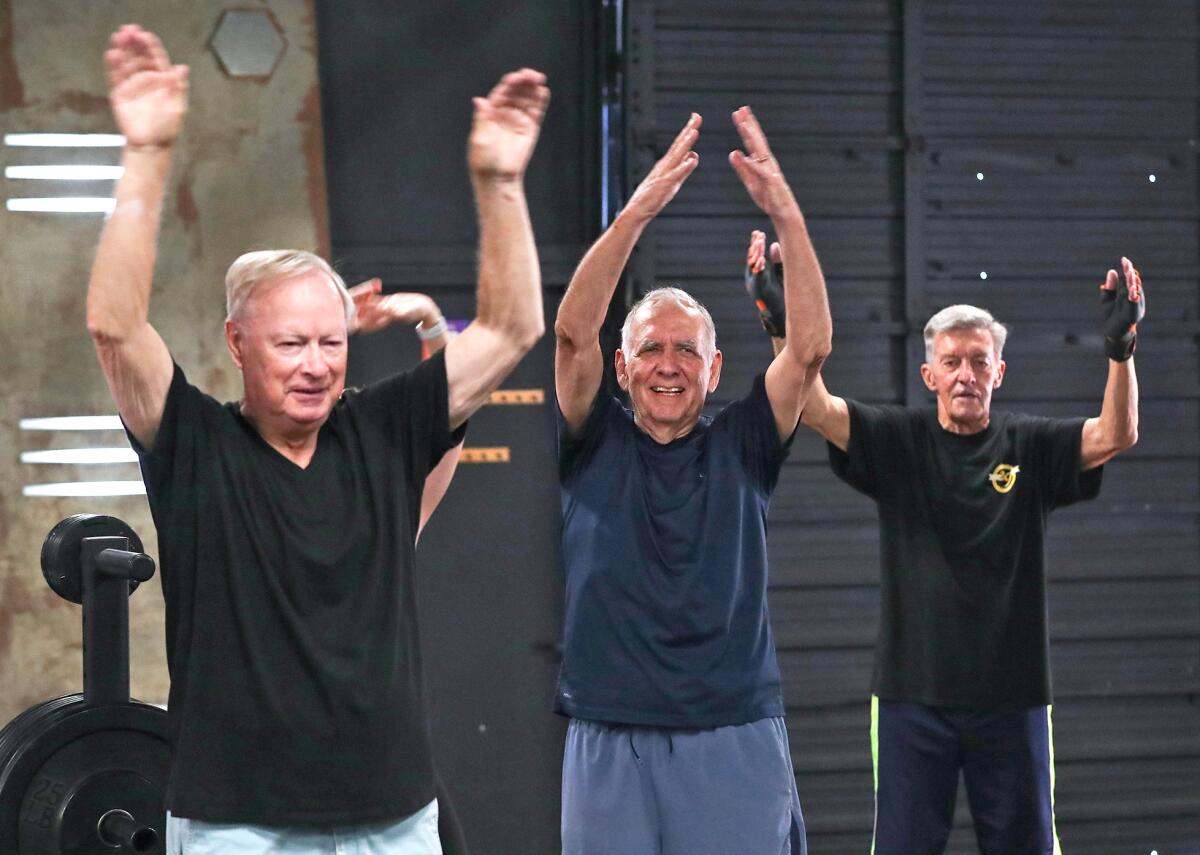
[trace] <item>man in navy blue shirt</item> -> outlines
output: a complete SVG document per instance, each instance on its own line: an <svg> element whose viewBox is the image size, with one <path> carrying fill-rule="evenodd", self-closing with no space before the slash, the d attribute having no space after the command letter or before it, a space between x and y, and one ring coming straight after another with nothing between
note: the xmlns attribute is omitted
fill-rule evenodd
<svg viewBox="0 0 1200 855"><path fill-rule="evenodd" d="M571 718L564 761L562 833L564 855L624 853L779 855L807 850L784 723L779 673L766 605L766 507L814 379L830 351L831 325L824 285L802 213L753 114L745 106L732 115L746 152L731 151L730 163L754 201L773 221L787 265L787 344L746 396L711 419L700 415L707 395L716 389L722 362L709 312L685 292L675 288L654 289L630 310L615 358L616 379L632 400L632 412L600 392L605 359L599 345L600 326L624 266L643 229L670 201L699 162L693 149L702 119L695 113L613 223L583 259L560 306L555 328L566 583L564 653L555 707Z"/></svg>

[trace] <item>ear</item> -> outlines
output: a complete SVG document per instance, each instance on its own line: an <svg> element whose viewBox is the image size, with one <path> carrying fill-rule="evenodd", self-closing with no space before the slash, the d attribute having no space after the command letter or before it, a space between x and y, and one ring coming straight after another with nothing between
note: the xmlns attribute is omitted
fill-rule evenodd
<svg viewBox="0 0 1200 855"><path fill-rule="evenodd" d="M723 361L723 356L721 350L716 350L710 368L710 373L707 392L711 395L717 388L719 383Z"/></svg>
<svg viewBox="0 0 1200 855"><path fill-rule="evenodd" d="M1005 372L1006 364L1002 358L998 363L993 385L993 389L997 389L1001 386Z"/></svg>
<svg viewBox="0 0 1200 855"><path fill-rule="evenodd" d="M933 392L937 391L932 368L928 363L922 363L920 370L921 376L924 383L929 390Z"/></svg>
<svg viewBox="0 0 1200 855"><path fill-rule="evenodd" d="M228 349L234 363L239 370L243 369L242 350L243 343L241 331L233 321L227 320L225 323L225 336Z"/></svg>
<svg viewBox="0 0 1200 855"><path fill-rule="evenodd" d="M624 391L628 391L629 385L629 379L624 354L622 348L617 348L614 357L614 365L617 381L620 388Z"/></svg>

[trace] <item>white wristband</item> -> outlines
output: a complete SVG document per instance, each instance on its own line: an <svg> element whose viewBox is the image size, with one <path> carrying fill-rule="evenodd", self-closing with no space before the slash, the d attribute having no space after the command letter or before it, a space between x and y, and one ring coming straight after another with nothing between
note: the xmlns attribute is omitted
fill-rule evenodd
<svg viewBox="0 0 1200 855"><path fill-rule="evenodd" d="M435 323L427 328L424 327L424 322L418 323L415 329L418 338L422 341L426 341L446 335L448 331L448 327L444 317L439 317Z"/></svg>

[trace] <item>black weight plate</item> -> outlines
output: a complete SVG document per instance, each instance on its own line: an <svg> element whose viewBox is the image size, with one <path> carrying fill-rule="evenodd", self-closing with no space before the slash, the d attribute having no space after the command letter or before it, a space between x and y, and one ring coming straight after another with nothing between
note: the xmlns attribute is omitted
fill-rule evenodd
<svg viewBox="0 0 1200 855"><path fill-rule="evenodd" d="M82 539L89 537L124 537L129 539L129 551L142 552L143 547L139 537L125 522L114 517L92 514L77 514L60 521L47 535L41 550L41 568L47 584L63 598L76 603L82 603L83 596L80 551ZM137 589L138 582L130 579L130 593Z"/></svg>
<svg viewBox="0 0 1200 855"><path fill-rule="evenodd" d="M162 819L149 805L155 789L164 785L169 756L166 734L166 711L136 702L98 706L88 706L80 694L50 700L25 711L0 732L0 853L27 855L20 843L46 839L42 812L49 808L56 818L53 833L69 834L81 821L77 815L90 804L103 804L108 796L96 793L97 777L120 773L109 782L139 782L129 789L141 820L163 834Z"/></svg>

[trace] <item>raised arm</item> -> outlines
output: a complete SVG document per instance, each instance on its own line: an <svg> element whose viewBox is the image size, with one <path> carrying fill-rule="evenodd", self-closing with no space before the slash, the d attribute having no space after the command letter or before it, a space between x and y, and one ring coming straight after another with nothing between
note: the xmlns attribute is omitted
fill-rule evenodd
<svg viewBox="0 0 1200 855"><path fill-rule="evenodd" d="M778 356L785 349L786 311L783 293L782 249L777 241L771 244L768 262L765 233L756 230L752 233L747 255L745 282L747 290L755 301L765 330L769 335L774 354ZM844 399L830 395L819 373L814 379L801 416L801 423L814 430L843 451L847 450L850 430L849 411Z"/></svg>
<svg viewBox="0 0 1200 855"><path fill-rule="evenodd" d="M786 438L793 433L821 367L831 350L832 326L823 275L809 236L804 217L758 122L747 106L733 112L733 120L747 153L734 150L729 156L730 162L752 199L771 220L781 245L786 309L786 345L771 363L766 374L766 391L772 406L780 436Z"/></svg>
<svg viewBox="0 0 1200 855"><path fill-rule="evenodd" d="M476 319L446 347L446 366L449 389L449 422L456 429L478 409L544 333L540 270L523 184L526 167L535 147L550 94L543 73L523 68L505 75L485 98L475 98L473 122L468 145L468 162L480 227L480 240Z"/></svg>
<svg viewBox="0 0 1200 855"><path fill-rule="evenodd" d="M1138 435L1138 390L1133 355L1136 344L1137 325L1145 313L1145 298L1139 273L1128 258L1121 259L1124 284L1121 288L1118 272L1110 269L1101 288L1105 311L1104 329L1106 350L1108 357L1108 376L1100 415L1087 420L1082 428L1081 463L1084 470L1099 466L1136 443Z"/></svg>
<svg viewBox="0 0 1200 855"><path fill-rule="evenodd" d="M583 426L603 378L604 359L599 342L599 333L609 304L632 250L645 228L671 200L699 162L699 156L691 149L698 137L701 116L693 113L668 150L639 185L622 211L582 259L560 304L555 324L556 345L555 379L558 404L569 428L575 432Z"/></svg>
<svg viewBox="0 0 1200 855"><path fill-rule="evenodd" d="M134 25L125 25L113 34L105 57L112 110L119 130L127 138L122 158L123 173L117 184L114 210L103 229L90 276L87 304L87 324L106 380L122 418L140 444L149 449L157 433L172 375L172 361L165 344L147 320L164 191L174 145L180 132L187 106L187 66L172 65L157 36Z"/></svg>

